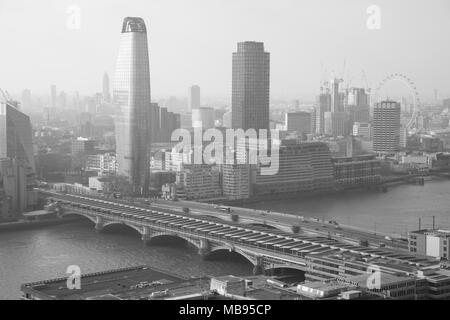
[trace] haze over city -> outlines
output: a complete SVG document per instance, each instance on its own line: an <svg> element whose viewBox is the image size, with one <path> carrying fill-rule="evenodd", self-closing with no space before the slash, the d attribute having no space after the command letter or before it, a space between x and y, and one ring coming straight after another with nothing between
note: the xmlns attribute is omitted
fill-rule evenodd
<svg viewBox="0 0 450 320"><path fill-rule="evenodd" d="M113 77L119 39L120 23L124 16L140 16L147 22L148 32L152 96L157 97L171 95L186 96L186 87L194 82L202 86L203 97L218 97L229 99L231 88L231 55L239 41L252 40L264 42L266 50L271 53L271 96L275 98L300 99L312 101L317 93L321 80L332 78L332 69L340 77L346 60L344 78L352 80L350 85L365 86L360 71L365 71L370 86L375 87L388 73L397 72L407 75L415 82L423 100L434 99L434 90L444 96L450 92L450 44L446 40L450 38L449 2L445 0L419 1L352 0L348 1L266 1L173 0L139 1L49 1L0 0L0 32L3 48L0 61L0 83L12 93L19 94L25 87L37 94L48 94L49 85L54 83L67 92L79 91L88 94L99 92L101 85L100 79L105 71ZM367 29L368 8L373 3L381 8L381 30ZM80 8L80 30L66 27L69 16L68 8L74 5Z"/></svg>

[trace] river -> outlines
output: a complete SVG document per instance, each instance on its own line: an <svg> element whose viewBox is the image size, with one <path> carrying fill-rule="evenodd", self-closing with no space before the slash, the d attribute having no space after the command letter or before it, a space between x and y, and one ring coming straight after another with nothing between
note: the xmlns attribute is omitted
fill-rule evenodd
<svg viewBox="0 0 450 320"><path fill-rule="evenodd" d="M198 254L196 250L188 246L183 242L145 246L137 233L130 229L112 229L108 232L96 233L92 223L86 220L68 224L51 226L30 230L0 232L0 299L16 299L20 297L20 285L24 283L64 276L68 265L79 265L83 273L93 272L122 267L146 264L179 274L196 276L233 274L238 275L248 275L252 273L252 265L243 258L228 255L204 261ZM422 216L422 227L430 227L432 223L432 215L436 216L436 224L444 228L450 228L450 180L427 182L425 186L407 185L391 187L387 193L380 193L364 191L354 191L313 198L265 202L251 205L254 208L284 212L319 218L332 219L342 223L390 234L401 234L418 228L418 218Z"/></svg>

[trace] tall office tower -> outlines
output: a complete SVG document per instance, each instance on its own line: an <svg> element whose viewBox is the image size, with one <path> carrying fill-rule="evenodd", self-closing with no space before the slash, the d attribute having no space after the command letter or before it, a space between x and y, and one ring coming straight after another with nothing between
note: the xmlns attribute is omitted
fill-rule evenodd
<svg viewBox="0 0 450 320"><path fill-rule="evenodd" d="M56 85L51 85L51 100L50 107L53 109L57 108L56 107L57 94L56 89Z"/></svg>
<svg viewBox="0 0 450 320"><path fill-rule="evenodd" d="M58 105L60 109L66 109L67 105L66 106L67 97L66 93L63 91L59 94L58 99Z"/></svg>
<svg viewBox="0 0 450 320"><path fill-rule="evenodd" d="M150 111L151 131L151 136L152 142L160 142L161 131L160 124L160 108L158 104L159 103L151 103L150 107Z"/></svg>
<svg viewBox="0 0 450 320"><path fill-rule="evenodd" d="M8 102L4 103L0 103L0 158L13 158L19 160L35 172L35 166L32 142L32 129L30 119L27 115L22 112Z"/></svg>
<svg viewBox="0 0 450 320"><path fill-rule="evenodd" d="M110 90L110 80L108 75L105 71L103 78L102 88L103 90L103 97L104 101L108 103L111 101Z"/></svg>
<svg viewBox="0 0 450 320"><path fill-rule="evenodd" d="M339 90L340 83L340 79L336 79L331 80L331 112L343 112L344 110L343 96L341 94Z"/></svg>
<svg viewBox="0 0 450 320"><path fill-rule="evenodd" d="M198 85L194 85L190 87L189 86L188 95L188 100L189 110L200 108L201 103L200 100L200 88Z"/></svg>
<svg viewBox="0 0 450 320"><path fill-rule="evenodd" d="M389 101L383 101L376 104L373 113L373 148L375 152L391 153L399 150L400 146L400 130L401 126L400 122L401 108L399 102Z"/></svg>
<svg viewBox="0 0 450 320"><path fill-rule="evenodd" d="M142 18L126 17L123 22L121 41L117 62L113 89L114 101L118 109L115 120L116 132L116 154L119 174L128 177L135 193L148 194L149 179L151 131L150 106L151 102L149 61L146 25Z"/></svg>
<svg viewBox="0 0 450 320"><path fill-rule="evenodd" d="M237 52L233 53L232 82L232 126L234 129L241 128L245 130L250 128L257 129L269 129L269 110L270 88L270 53L264 51L264 44L261 42L243 42L238 44Z"/></svg>
<svg viewBox="0 0 450 320"><path fill-rule="evenodd" d="M316 133L319 134L323 134L324 132L325 127L324 122L324 116L325 112L330 112L331 110L331 95L327 89L326 91L321 93L318 97L316 115Z"/></svg>

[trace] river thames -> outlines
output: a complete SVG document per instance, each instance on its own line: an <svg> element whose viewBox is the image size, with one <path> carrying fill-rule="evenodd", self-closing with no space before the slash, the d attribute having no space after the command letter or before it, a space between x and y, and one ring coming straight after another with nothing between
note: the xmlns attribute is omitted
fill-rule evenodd
<svg viewBox="0 0 450 320"><path fill-rule="evenodd" d="M137 233L125 227L102 233L95 232L93 225L87 219L63 225L49 226L38 229L0 232L0 299L20 299L20 285L24 283L64 276L68 265L79 265L83 273L99 271L115 268L145 264L183 275L195 276L232 274L239 275L248 275L252 273L252 265L243 258L227 255L217 257L205 261L198 255L196 250L182 242L145 246ZM425 186L405 185L390 188L387 193L363 192L349 192L317 198L286 200L254 204L250 207L290 213L317 218L333 219L339 222L385 233L401 234L418 228L418 218L422 217L422 227L430 227L432 222L431 216L436 216L436 225L445 228L450 228L450 180L427 182Z"/></svg>

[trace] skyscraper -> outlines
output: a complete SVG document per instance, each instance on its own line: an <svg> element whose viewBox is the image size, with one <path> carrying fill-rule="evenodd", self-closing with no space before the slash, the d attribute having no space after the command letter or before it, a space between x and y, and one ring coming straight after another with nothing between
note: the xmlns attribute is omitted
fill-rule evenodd
<svg viewBox="0 0 450 320"><path fill-rule="evenodd" d="M110 92L110 82L108 74L107 75L106 71L103 77L103 97L104 101L109 103L111 101Z"/></svg>
<svg viewBox="0 0 450 320"><path fill-rule="evenodd" d="M199 108L200 108L201 103L200 100L200 88L198 85L194 85L190 87L189 86L188 95L189 102L188 100L189 108L191 110Z"/></svg>
<svg viewBox="0 0 450 320"><path fill-rule="evenodd" d="M32 129L30 119L27 115L22 112L8 102L4 103L0 103L0 158L13 158L22 162L34 171L35 167L32 142Z"/></svg>
<svg viewBox="0 0 450 320"><path fill-rule="evenodd" d="M133 187L134 191L143 194L148 192L149 179L151 130L150 107L151 102L149 62L146 25L142 18L126 17L123 22L121 40L117 63L113 89L114 101L118 109L115 122L116 132L116 154L119 174L128 177Z"/></svg>
<svg viewBox="0 0 450 320"><path fill-rule="evenodd" d="M374 108L373 117L373 148L375 152L384 152L389 153L398 151L400 147L400 130L401 126L400 122L401 108L399 102L389 101L383 101L376 104Z"/></svg>
<svg viewBox="0 0 450 320"><path fill-rule="evenodd" d="M246 130L250 128L257 129L269 129L269 110L270 88L270 53L264 51L264 44L261 42L243 42L238 44L237 52L233 53L232 70L232 127L236 129L239 128Z"/></svg>

